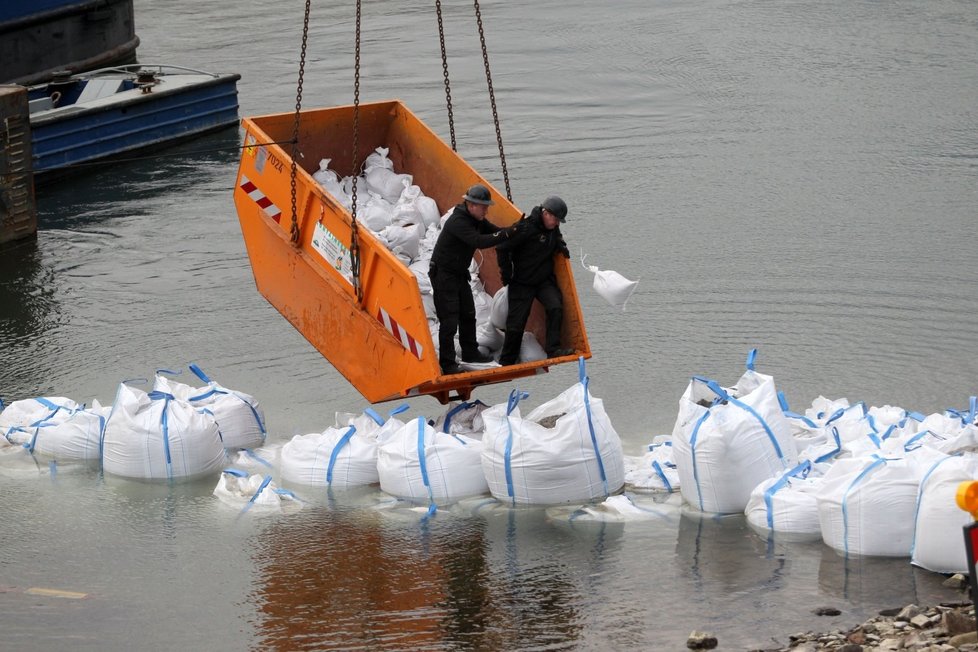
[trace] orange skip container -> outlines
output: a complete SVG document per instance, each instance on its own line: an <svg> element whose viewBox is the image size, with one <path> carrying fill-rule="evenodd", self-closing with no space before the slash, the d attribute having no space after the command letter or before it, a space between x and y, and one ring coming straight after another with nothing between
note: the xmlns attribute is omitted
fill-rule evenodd
<svg viewBox="0 0 978 652"><path fill-rule="evenodd" d="M362 303L358 303L350 274L351 214L311 177L321 159L331 158L331 168L341 176L352 175L354 110L353 105L301 111L295 197L298 243L291 243L292 209L290 173L291 145L266 144L291 140L295 113L283 113L242 119L245 141L233 196L258 291L371 403L427 394L444 403L454 399L468 400L474 387L546 372L549 366L591 356L569 260L559 256L556 260L557 280L564 299L562 344L576 353L559 358L442 376L416 278L364 225L358 224ZM408 173L427 196L435 200L442 215L459 202L467 187L478 182L491 188L495 202L488 219L502 226L516 222L522 213L398 100L360 104L358 163L378 147L386 147L398 173ZM482 250L481 280L490 295L502 286L493 250ZM542 343L544 319L539 305L535 305L527 327Z"/></svg>

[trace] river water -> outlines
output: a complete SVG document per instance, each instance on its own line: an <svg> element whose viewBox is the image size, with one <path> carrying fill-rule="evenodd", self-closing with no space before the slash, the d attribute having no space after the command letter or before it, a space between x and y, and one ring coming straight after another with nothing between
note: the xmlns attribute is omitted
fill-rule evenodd
<svg viewBox="0 0 978 652"><path fill-rule="evenodd" d="M571 206L564 232L576 257L641 281L625 312L612 309L592 290L590 272L574 267L593 356L588 366L593 394L603 398L628 455L672 428L679 398L693 373L734 383L750 348L759 348L758 369L771 375L799 412L819 395L928 412L964 407L978 388L974 223L978 194L978 12L971 0L663 1L506 0L482 6L514 202L525 209L556 192ZM753 533L740 517L714 520L674 514L651 523L591 524L477 503L448 509L423 524L413 511L376 510L377 491L317 496L299 513L267 518L231 511L210 495L216 480L170 486L114 481L91 471L5 469L0 514L0 624L5 650L228 649L680 649L693 628L714 632L723 650L785 645L789 632L850 626L883 608L951 599L938 576L911 567L907 559L843 559L820 543L771 543ZM274 443L332 425L335 411L359 412L366 402L255 290L232 202L239 134L234 129L169 151L170 155L101 169L39 192L39 239L0 251L0 394L6 401L45 394L110 403L120 381L196 362L217 381L260 398ZM135 1L140 59L239 74L241 116L293 110L303 3ZM363 101L399 98L445 138L448 133L434 3L366 1L363 5ZM444 2L458 151L499 187L503 186L472 5ZM313 2L303 102L308 107L351 103L354 3ZM574 364L520 383L536 406L577 381ZM438 415L442 407L426 398L411 400L412 414ZM512 386L476 391L485 403L500 402ZM37 594L37 587L82 593L84 600ZM818 619L813 607L835 605L843 615Z"/></svg>

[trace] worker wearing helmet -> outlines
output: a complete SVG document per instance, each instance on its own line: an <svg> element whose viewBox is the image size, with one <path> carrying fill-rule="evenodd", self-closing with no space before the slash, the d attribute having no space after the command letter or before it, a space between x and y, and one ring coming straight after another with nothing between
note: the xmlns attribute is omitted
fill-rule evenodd
<svg viewBox="0 0 978 652"><path fill-rule="evenodd" d="M470 187L444 224L433 251L429 270L436 313L439 321L439 362L443 374L453 374L463 371L456 361L454 339L457 331L463 361L481 363L492 361L492 357L479 352L476 336L476 311L469 280L469 270L475 250L492 247L507 239L515 228L500 228L486 219L489 207L494 204L489 189L477 183Z"/></svg>
<svg viewBox="0 0 978 652"><path fill-rule="evenodd" d="M534 299L538 299L543 306L546 317L546 335L545 350L550 358L572 354L574 349L562 348L560 338L563 311L561 293L557 285L554 270L554 255L559 254L569 258L569 251L558 226L566 221L567 205L561 198L551 195L519 222L513 235L496 247L497 258L503 282L508 288L508 311L504 341L499 360L501 365L511 365L518 361L525 328Z"/></svg>

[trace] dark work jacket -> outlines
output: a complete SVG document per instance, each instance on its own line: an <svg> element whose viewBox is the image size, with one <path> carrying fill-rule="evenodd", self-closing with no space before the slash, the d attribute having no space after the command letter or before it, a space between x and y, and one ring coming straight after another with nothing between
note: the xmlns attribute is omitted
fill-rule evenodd
<svg viewBox="0 0 978 652"><path fill-rule="evenodd" d="M431 266L443 272L459 276L467 276L475 249L492 247L504 240L505 234L501 228L486 220L479 221L467 211L464 203L456 206L442 228L431 257Z"/></svg>
<svg viewBox="0 0 978 652"><path fill-rule="evenodd" d="M556 252L566 253L567 248L559 227L549 230L543 225L541 208L536 206L530 214L517 223L515 233L508 239L497 246L497 260L504 283L514 282L519 284L535 286L551 278L554 274L553 256Z"/></svg>

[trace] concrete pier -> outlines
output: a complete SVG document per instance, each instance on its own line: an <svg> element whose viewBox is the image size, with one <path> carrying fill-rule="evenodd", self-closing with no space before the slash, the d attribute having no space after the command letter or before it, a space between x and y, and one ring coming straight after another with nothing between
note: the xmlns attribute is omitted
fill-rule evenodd
<svg viewBox="0 0 978 652"><path fill-rule="evenodd" d="M0 244L32 236L37 233L37 215L33 184L31 136L27 88L15 85L0 85Z"/></svg>

